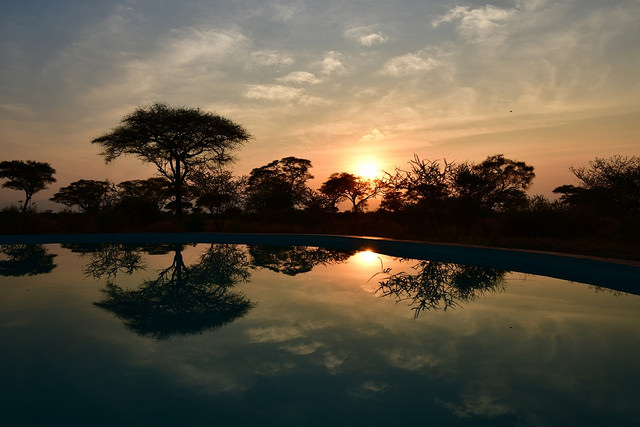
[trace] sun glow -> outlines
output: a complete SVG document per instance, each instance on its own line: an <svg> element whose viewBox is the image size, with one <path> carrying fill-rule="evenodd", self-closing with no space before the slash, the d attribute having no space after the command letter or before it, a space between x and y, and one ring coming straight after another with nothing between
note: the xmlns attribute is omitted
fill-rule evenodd
<svg viewBox="0 0 640 427"><path fill-rule="evenodd" d="M370 250L365 250L357 253L352 256L351 260L356 263L363 266L368 266L380 263L379 256L378 254Z"/></svg>
<svg viewBox="0 0 640 427"><path fill-rule="evenodd" d="M356 175L360 176L367 179L374 179L379 178L382 174L382 170L379 164L372 160L366 160L359 163L356 168Z"/></svg>

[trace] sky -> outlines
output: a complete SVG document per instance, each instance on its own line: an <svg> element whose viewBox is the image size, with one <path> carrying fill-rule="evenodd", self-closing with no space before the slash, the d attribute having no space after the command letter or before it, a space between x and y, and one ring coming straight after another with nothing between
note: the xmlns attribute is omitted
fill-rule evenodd
<svg viewBox="0 0 640 427"><path fill-rule="evenodd" d="M236 0L230 1L180 0L5 0L0 3L0 160L32 160L48 162L56 169L57 184L33 197L40 208L61 207L46 201L57 189L79 179L108 179L114 182L151 177L155 169L134 158L122 158L106 165L91 140L113 129L126 114L159 101L174 106L200 107L242 124L254 137L237 152L233 172L238 176L289 155L312 160L315 189L334 172L359 172L361 164L369 162L386 171L404 167L416 154L422 159L477 162L498 153L534 166L536 177L529 193L550 196L553 187L576 182L568 167L585 165L596 157L640 154L640 4L637 0L504 0L486 1L372 0ZM17 191L1 189L0 205L15 204L24 196Z"/></svg>

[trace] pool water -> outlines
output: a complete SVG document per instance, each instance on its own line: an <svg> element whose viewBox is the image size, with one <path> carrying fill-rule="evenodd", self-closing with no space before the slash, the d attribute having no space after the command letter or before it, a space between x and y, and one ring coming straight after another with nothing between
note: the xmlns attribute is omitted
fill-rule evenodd
<svg viewBox="0 0 640 427"><path fill-rule="evenodd" d="M1 425L448 425L637 425L640 421L640 296L542 276L437 261L404 259L363 251L338 251L306 246L293 247L210 243L206 244L21 244L0 246L0 333Z"/></svg>

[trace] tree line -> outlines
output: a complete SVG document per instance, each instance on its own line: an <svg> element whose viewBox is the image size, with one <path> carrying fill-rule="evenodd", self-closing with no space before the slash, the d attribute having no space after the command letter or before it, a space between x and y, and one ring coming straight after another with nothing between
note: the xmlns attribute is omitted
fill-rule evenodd
<svg viewBox="0 0 640 427"><path fill-rule="evenodd" d="M553 190L559 197L555 202L542 196L530 196L526 193L535 178L534 167L522 161L507 158L501 154L490 155L481 163L423 159L416 155L403 167L398 167L378 179L368 179L346 172L334 172L316 190L309 187L312 165L310 159L286 157L253 169L247 176L235 177L229 168L234 151L253 138L245 128L225 118L196 108L177 108L162 104L154 104L125 116L117 127L91 141L102 148L101 155L108 164L123 156L132 156L154 165L158 175L144 179L114 183L107 180L79 180L60 188L50 200L91 216L107 210L126 212L145 221L170 213L180 221L186 216L205 215L217 225L229 218L253 218L265 222L286 222L293 217L329 221L340 214L338 205L349 204L348 215L363 217L372 198L381 200L375 214L396 222L413 221L433 230L450 226L467 227L501 216L507 218L515 212L534 214L538 216L576 214L630 219L635 225L640 209L640 158L619 156L595 159L584 166L570 168L578 184L563 184ZM46 162L10 160L0 162L0 178L4 179L3 187L25 192L19 209L23 213L30 212L33 195L55 182L55 170Z"/></svg>

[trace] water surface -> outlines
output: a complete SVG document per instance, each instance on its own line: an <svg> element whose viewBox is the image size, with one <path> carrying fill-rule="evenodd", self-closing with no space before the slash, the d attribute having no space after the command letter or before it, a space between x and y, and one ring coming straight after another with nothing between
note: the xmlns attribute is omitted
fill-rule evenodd
<svg viewBox="0 0 640 427"><path fill-rule="evenodd" d="M638 424L640 365L640 297L621 291L495 268L429 260L412 260L354 250L338 251L306 246L295 247L224 244L69 244L9 245L0 246L0 377L3 383L0 404L4 425L168 424L277 425L629 425Z"/></svg>

